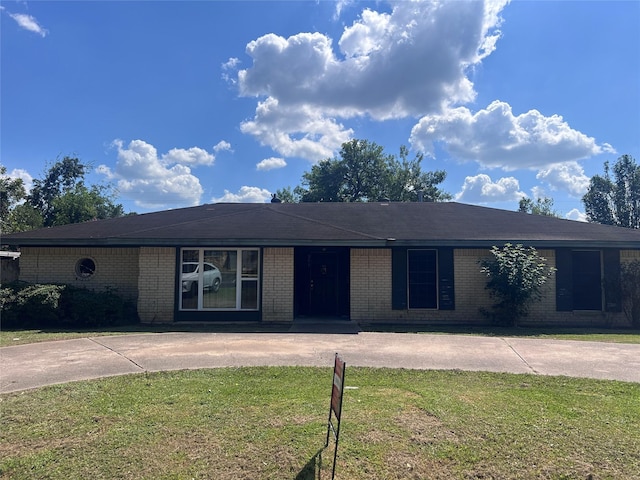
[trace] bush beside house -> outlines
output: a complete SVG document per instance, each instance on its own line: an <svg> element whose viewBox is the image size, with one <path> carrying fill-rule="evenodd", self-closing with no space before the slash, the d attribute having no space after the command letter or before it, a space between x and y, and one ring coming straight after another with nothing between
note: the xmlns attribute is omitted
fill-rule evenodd
<svg viewBox="0 0 640 480"><path fill-rule="evenodd" d="M137 322L138 318L135 306L130 302L123 299L113 290L99 292L67 285L43 284L30 284L22 282L16 282L3 287L0 292L0 308L2 315L0 319L3 328L84 328L107 327Z"/></svg>
<svg viewBox="0 0 640 480"><path fill-rule="evenodd" d="M541 300L543 295L543 288L547 281L555 272L555 268L547 265L547 260L539 255L536 249L532 247L526 247L520 244L514 245L508 243L501 247L494 246L491 250L493 258L481 260L481 272L487 275L488 279L486 287L495 301L490 310L480 309L481 313L491 320L495 324L501 326L517 326L520 319L527 316L531 305Z"/></svg>

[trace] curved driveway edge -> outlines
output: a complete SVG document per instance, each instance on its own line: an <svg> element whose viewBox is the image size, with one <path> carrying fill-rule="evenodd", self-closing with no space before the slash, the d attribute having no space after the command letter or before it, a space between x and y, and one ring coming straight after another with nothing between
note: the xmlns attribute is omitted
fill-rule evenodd
<svg viewBox="0 0 640 480"><path fill-rule="evenodd" d="M125 374L169 370L224 367L293 365L331 367L335 353L339 352L349 366L358 366L421 369L449 369L565 376L640 382L640 345L592 342L429 334L376 333L366 332L355 335L282 333L174 333L110 336L48 342L0 348L0 393L19 391L47 385Z"/></svg>

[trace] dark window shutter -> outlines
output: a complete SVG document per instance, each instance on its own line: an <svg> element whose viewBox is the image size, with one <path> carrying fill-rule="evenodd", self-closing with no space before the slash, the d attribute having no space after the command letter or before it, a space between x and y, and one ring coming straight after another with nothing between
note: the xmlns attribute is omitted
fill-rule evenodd
<svg viewBox="0 0 640 480"><path fill-rule="evenodd" d="M621 286L620 282L621 278L620 253L618 249L605 249L603 252L604 281L605 301L605 311L614 312L618 312L622 311Z"/></svg>
<svg viewBox="0 0 640 480"><path fill-rule="evenodd" d="M453 248L443 248L438 250L439 300L439 310L455 310L454 274L454 259Z"/></svg>
<svg viewBox="0 0 640 480"><path fill-rule="evenodd" d="M392 310L407 310L407 248L392 248Z"/></svg>
<svg viewBox="0 0 640 480"><path fill-rule="evenodd" d="M573 298L572 251L566 248L556 249L556 266L557 270L556 275L556 311L573 311Z"/></svg>

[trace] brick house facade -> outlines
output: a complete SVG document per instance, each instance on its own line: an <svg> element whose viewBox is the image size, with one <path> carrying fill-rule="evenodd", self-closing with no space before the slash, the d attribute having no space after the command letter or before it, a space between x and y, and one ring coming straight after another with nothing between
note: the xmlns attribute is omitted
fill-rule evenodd
<svg viewBox="0 0 640 480"><path fill-rule="evenodd" d="M313 204L265 205L219 204L166 212L40 230L7 236L4 242L21 247L20 280L35 283L65 283L97 290L112 289L136 303L141 322L164 323L179 321L239 321L290 322L299 317L347 318L363 324L389 323L412 324L480 324L486 321L478 309L492 305L478 261L489 256L491 246L508 242L534 246L549 265L559 269L547 284L543 301L534 305L524 323L534 325L621 325L627 321L619 305L600 283L606 271L616 271L621 262L640 260L640 232L453 203L443 204ZM586 305L579 280L584 262L592 265L595 277L588 287L598 289L601 300Z"/></svg>

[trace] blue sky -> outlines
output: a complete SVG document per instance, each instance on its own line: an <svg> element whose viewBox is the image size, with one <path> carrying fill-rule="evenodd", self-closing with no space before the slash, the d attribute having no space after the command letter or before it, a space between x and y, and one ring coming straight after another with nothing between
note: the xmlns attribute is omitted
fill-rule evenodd
<svg viewBox="0 0 640 480"><path fill-rule="evenodd" d="M446 169L448 176L442 187L461 202L516 210L520 197L553 197L556 210L568 218L583 219L582 197L592 175L603 172L603 164L625 154L640 157L640 2L634 1L363 2L323 1L210 1L182 2L4 1L0 4L1 50L1 162L11 176L23 178L27 186L57 158L72 154L93 165L90 182L112 182L126 211L144 212L222 201L265 202L276 189L300 184L301 175L320 159L336 156L342 143L356 137L378 143L395 155L402 144L425 155L423 170Z"/></svg>

